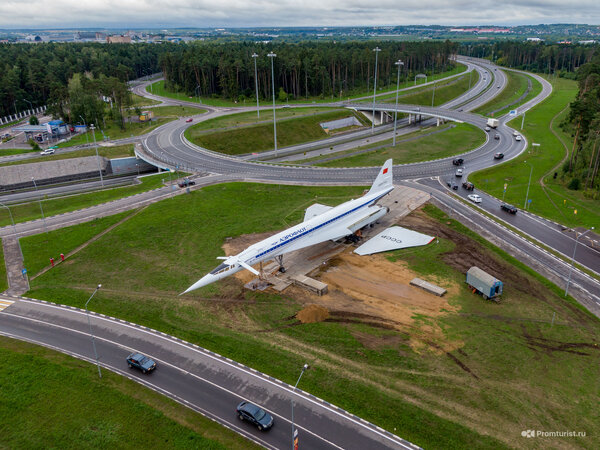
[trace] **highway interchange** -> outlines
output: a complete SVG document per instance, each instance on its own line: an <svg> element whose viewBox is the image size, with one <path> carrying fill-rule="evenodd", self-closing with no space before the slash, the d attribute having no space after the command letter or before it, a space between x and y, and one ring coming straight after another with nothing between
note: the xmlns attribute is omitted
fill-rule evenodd
<svg viewBox="0 0 600 450"><path fill-rule="evenodd" d="M267 448L284 448L290 445L290 398L296 402L294 414L300 430L301 444L307 448L414 448L411 443L300 391L292 392L291 386L171 336L114 318L93 314L92 323L97 339L101 365L158 391L230 428ZM564 285L570 266L537 243L570 257L575 239L560 231L559 225L522 211L514 217L502 212L496 199L479 192L485 200L479 207L537 241L533 242L524 238L497 220L493 220L457 197L465 198L465 190L449 191L444 180L455 177L451 158L393 167L396 184L406 184L430 192L435 203L478 232L528 264L560 286ZM140 155L149 162L198 173L197 187L236 180L318 185L347 184L369 185L379 168L330 169L259 164L240 158L225 156L197 147L184 138L185 129L201 120L252 108L226 109L203 106L208 112L195 118L192 124L179 120L161 126L145 137ZM94 363L85 316L82 310L29 299L5 296L16 302L0 314L0 334L46 346ZM420 114L441 115L485 128L485 118L468 112L492 99L507 84L503 71L485 61L464 59L472 69L480 72L479 82L467 93L440 108L420 107ZM181 193L166 187L74 212L39 220L0 229L0 237L20 236L39 233L43 226L54 229L135 208ZM501 140L488 139L482 146L464 155L465 175L495 163L491 155L501 150L505 155L505 161L516 157L526 149L528 142L516 142L503 117L497 130ZM235 418L234 407L243 398L260 404L273 414L277 423L269 433L262 433ZM571 293L594 314L600 315L600 282L575 268L572 275ZM123 357L131 350L145 352L158 361L161 368L149 377L128 371ZM599 252L580 244L577 255L578 263L596 272L600 272ZM535 77L543 84L542 92L518 111L529 109L551 94L551 86L541 78ZM161 100L165 99L146 93L142 84L133 89L136 93ZM401 111L416 111L415 105L398 105ZM394 105L378 103L376 109L389 111ZM166 99L167 104L186 104ZM335 103L324 106L341 106Z"/></svg>

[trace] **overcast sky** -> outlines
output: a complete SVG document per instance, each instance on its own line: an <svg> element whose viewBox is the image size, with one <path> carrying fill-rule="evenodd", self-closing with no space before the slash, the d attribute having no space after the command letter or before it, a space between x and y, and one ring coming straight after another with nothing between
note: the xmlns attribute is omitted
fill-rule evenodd
<svg viewBox="0 0 600 450"><path fill-rule="evenodd" d="M433 24L448 25L508 25L554 23L571 23L600 24L600 0L424 0L256 0L252 1L236 0L0 0L0 28L73 28L96 27L140 28L193 27L257 27L383 25Z"/></svg>

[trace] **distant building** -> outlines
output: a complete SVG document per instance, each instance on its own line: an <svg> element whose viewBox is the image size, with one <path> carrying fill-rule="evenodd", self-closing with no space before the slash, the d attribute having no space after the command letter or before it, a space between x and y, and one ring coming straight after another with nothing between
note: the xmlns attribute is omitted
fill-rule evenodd
<svg viewBox="0 0 600 450"><path fill-rule="evenodd" d="M537 37L528 37L526 40L530 42L541 42L545 40Z"/></svg>
<svg viewBox="0 0 600 450"><path fill-rule="evenodd" d="M115 35L113 36L108 36L106 37L107 43L131 43L131 37L129 36Z"/></svg>

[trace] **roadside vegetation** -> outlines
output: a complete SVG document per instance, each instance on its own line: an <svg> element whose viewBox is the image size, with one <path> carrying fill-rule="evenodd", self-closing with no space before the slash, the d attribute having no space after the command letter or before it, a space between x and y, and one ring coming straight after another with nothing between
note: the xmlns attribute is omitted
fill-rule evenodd
<svg viewBox="0 0 600 450"><path fill-rule="evenodd" d="M139 448L141 443L160 443L160 448L177 449L197 448L208 449L245 449L258 447L246 439L164 396L122 376L103 369L103 376L100 380L93 365L43 347L0 336L0 358L3 368L0 372L0 419L3 431L0 437L0 447L12 448Z"/></svg>
<svg viewBox="0 0 600 450"><path fill-rule="evenodd" d="M577 86L574 81L561 78L551 80L554 88L550 97L527 113L522 134L527 137L529 145L527 151L517 158L503 164L483 170L469 176L470 180L479 188L498 198L503 198L503 184L508 184L504 198L506 202L515 204L519 209L524 208L529 178L531 171L531 183L528 197L531 201L527 209L531 212L569 226L600 227L600 211L597 200L587 197L580 191L566 189L558 176L562 162L569 153L573 138L558 127L567 112L569 105L577 95ZM514 128L520 130L521 116L508 123ZM532 146L533 142L540 146Z"/></svg>
<svg viewBox="0 0 600 450"><path fill-rule="evenodd" d="M2 292L9 288L8 287L8 282L5 263L2 244L2 239L0 239L0 292ZM7 210L6 213L7 215Z"/></svg>
<svg viewBox="0 0 600 450"><path fill-rule="evenodd" d="M500 94L474 111L485 116L496 117L500 117L512 110L516 110L521 105L527 102L538 95L542 89L541 84L534 78L521 73L505 70L508 82L506 86ZM525 96L516 103L512 104L523 96ZM531 88L528 87L531 82Z"/></svg>
<svg viewBox="0 0 600 450"><path fill-rule="evenodd" d="M0 166L19 165L68 159L90 156L96 156L96 151L94 147L65 152L58 151L50 155L46 155L35 158L4 163L0 163ZM98 146L98 155L108 158L117 158L121 157L134 156L134 148L133 144L126 144L124 145L107 146L101 145Z"/></svg>
<svg viewBox="0 0 600 450"><path fill-rule="evenodd" d="M485 142L485 134L477 128L468 124L457 124L438 127L430 127L405 135L397 136L396 144L393 148L391 139L361 147L348 151L331 154L300 161L302 163L310 163L317 166L326 167L347 167L376 166L381 164L389 158L393 158L394 164L404 164L442 158L470 151Z"/></svg>
<svg viewBox="0 0 600 450"><path fill-rule="evenodd" d="M327 322L301 323L295 315L311 303L335 301L336 296L314 297L307 294L245 291L236 276L227 278L180 298L178 294L219 263L215 258L224 254L221 244L249 233L275 232L302 220L304 209L315 202L334 205L361 194L363 187L316 188L236 183L209 187L151 205L73 255L67 264L62 264L32 280L29 296L81 307L99 281L104 288L96 294L95 311L139 323L183 338L292 384L296 380L298 367L307 362L312 366L302 379L302 388L424 447L489 448L526 447L520 432L526 429L570 429L588 431L587 438L568 438L571 445L597 446L598 437L591 432L600 425L594 398L579 393L598 391L600 325L597 319L571 299L564 299L558 288L434 208L428 206L406 218L401 225L439 237L438 241L424 247L394 252L386 257L396 271L407 271L449 289L440 307L425 313L415 313L410 307L403 322L333 309ZM470 292L464 282L464 271L475 264L505 281L505 292L500 303L489 302ZM40 258L32 244L40 245L39 238L21 239L27 265L37 265L31 258ZM68 252L90 236L70 229L73 242L66 238L60 245ZM252 204L252 213L240 222L238 214ZM543 438L541 445L556 446L559 441ZM385 257L371 257L372 264L383 264ZM364 300L347 298L347 308ZM343 266L335 260L321 270Z"/></svg>
<svg viewBox="0 0 600 450"><path fill-rule="evenodd" d="M208 133L197 133L188 129L185 134L186 138L195 144L208 149L230 155L235 155L272 150L274 146L274 131L272 122L266 122L251 126L242 126L227 130ZM316 114L294 118L287 118L277 122L277 142L278 148L319 140L329 136L319 124L323 122L354 116L360 121L364 120L357 112L343 109L320 114ZM302 112L297 110L296 114Z"/></svg>
<svg viewBox="0 0 600 450"><path fill-rule="evenodd" d="M132 102L131 106L135 108L136 107L144 107L156 105L162 103L159 101L155 100L137 95L132 93L131 96Z"/></svg>

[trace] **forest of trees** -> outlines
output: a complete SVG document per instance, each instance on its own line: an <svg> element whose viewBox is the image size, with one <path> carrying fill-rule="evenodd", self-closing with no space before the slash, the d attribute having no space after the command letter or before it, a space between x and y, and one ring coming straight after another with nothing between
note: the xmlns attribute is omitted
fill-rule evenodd
<svg viewBox="0 0 600 450"><path fill-rule="evenodd" d="M556 74L571 78L577 69L584 64L589 62L599 51L599 45L559 44L546 44L542 42L501 41L492 44L486 43L462 44L458 54L491 59L499 65L541 73Z"/></svg>
<svg viewBox="0 0 600 450"><path fill-rule="evenodd" d="M226 43L220 44L195 42L162 54L159 63L168 89L193 95L197 90L200 95L221 97L234 100L255 97L254 61L252 53L260 55L256 58L260 97L271 98L271 59L266 55L270 52L275 52L274 65L275 87L278 93L281 89L289 98L302 98L316 96L342 96L354 90L373 87L375 56L373 49L377 46L381 48L378 57L378 85L396 84L397 68L394 63L399 59L403 60L402 77L413 77L418 73L438 72L449 69L452 63L448 58L456 53L457 45L451 42L432 41L428 42L365 42L329 43L307 42L296 44Z"/></svg>
<svg viewBox="0 0 600 450"><path fill-rule="evenodd" d="M84 74L89 78L98 79L102 76L114 78L123 82L159 71L158 61L160 54L177 47L173 44L163 44L159 45L145 44L54 43L53 43L39 44L0 44L0 117L37 106L48 105L57 100L64 99L68 84L75 74Z"/></svg>
<svg viewBox="0 0 600 450"><path fill-rule="evenodd" d="M573 148L568 161L563 165L563 174L569 179L568 186L572 189L585 189L595 198L600 197L600 179L599 175L600 163L600 54L596 54L591 61L581 66L577 72L579 91L577 99L571 103L571 110L566 124L569 128L573 128L574 140Z"/></svg>

